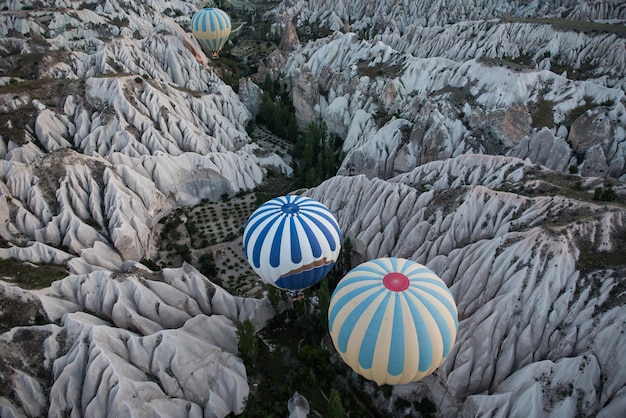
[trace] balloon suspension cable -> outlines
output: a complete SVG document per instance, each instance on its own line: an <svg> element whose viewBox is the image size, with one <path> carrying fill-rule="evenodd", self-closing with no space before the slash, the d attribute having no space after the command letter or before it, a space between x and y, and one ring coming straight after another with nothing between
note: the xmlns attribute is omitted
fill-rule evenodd
<svg viewBox="0 0 626 418"><path fill-rule="evenodd" d="M289 297L291 298L292 302L297 301L298 301L304 298L304 294L302 290L288 290L287 292Z"/></svg>

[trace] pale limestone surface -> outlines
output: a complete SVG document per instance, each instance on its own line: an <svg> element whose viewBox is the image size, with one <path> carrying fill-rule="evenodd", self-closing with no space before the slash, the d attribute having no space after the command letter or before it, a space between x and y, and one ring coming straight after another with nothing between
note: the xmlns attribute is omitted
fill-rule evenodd
<svg viewBox="0 0 626 418"><path fill-rule="evenodd" d="M614 416L626 408L624 268L579 269L585 251L618 252L623 245L624 209L619 205L591 201L595 186L604 186L603 177L625 178L624 39L611 34L576 33L544 25L494 20L506 13L529 17L560 16L606 20L623 18L623 8L613 1L563 1L553 10L547 2L484 1L480 7L464 1L364 2L356 0L299 2L282 2L274 13L304 23L326 24L332 30L353 30L299 45L283 45L283 51L268 58L266 72L284 75L291 86L300 126L321 119L344 140L345 158L337 176L308 191L335 212L343 233L354 243L353 262L386 255L407 257L428 265L449 284L459 307L459 335L449 359L434 375L417 384L394 389L393 396L428 395L443 416ZM155 225L173 209L252 189L262 181L268 166L289 174L290 167L277 154L252 143L245 128L254 115L260 92L252 80L244 81L239 95L221 81L197 43L185 29L196 3L183 1L109 2L94 3L58 0L26 12L29 2L7 1L0 17L0 33L7 48L34 55L44 43L59 55L40 64L38 77L64 80L52 105L47 90L20 91L0 97L1 111L15 115L35 111L32 123L20 130L24 138L0 140L0 237L17 245L0 249L0 256L28 262L66 263L71 274L45 289L30 292L13 286L10 279L0 283L3 319L14 306L25 307L20 324L0 335L0 348L15 398L0 397L0 416L36 416L60 410L79 415L225 416L240 413L249 390L234 334L236 324L249 318L259 330L273 314L267 300L232 296L188 265L152 274L137 261L155 254ZM552 103L547 119L555 126L532 130L527 119L541 98ZM550 70L565 65L580 71L582 62L595 62L590 78L580 80ZM568 127L564 123L569 111L593 104ZM366 39L356 33L378 25L388 28ZM573 183L579 182L587 197L570 197ZM583 177L558 177L575 164ZM509 63L523 55L533 58L520 69ZM380 112L394 116L382 122Z"/></svg>

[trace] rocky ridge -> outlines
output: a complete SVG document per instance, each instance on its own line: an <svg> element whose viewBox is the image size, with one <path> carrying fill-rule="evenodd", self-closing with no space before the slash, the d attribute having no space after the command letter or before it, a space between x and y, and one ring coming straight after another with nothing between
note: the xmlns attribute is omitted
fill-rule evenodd
<svg viewBox="0 0 626 418"><path fill-rule="evenodd" d="M449 284L459 307L459 337L450 357L435 374L416 384L394 388L390 399L377 399L378 409L392 415L396 399L433 400L440 416L613 416L626 409L624 365L624 183L624 38L616 33L556 29L552 24L522 20L544 16L612 25L625 19L622 4L614 2L481 2L365 2L281 2L274 14L296 19L296 30L313 22L349 32L300 43L294 38L268 59L266 69L289 85L301 124L321 119L343 139L346 156L338 175L305 193L322 201L337 215L343 234L354 242L353 262L386 255L407 257L428 265ZM233 297L189 265L152 272L138 262L156 253L157 222L175 209L253 189L264 179L264 166L275 166L288 175L289 167L276 155L251 142L245 128L259 103L260 89L249 80L242 80L239 96L220 80L198 45L184 28L198 2L11 1L0 2L0 85L0 215L1 257L32 263L65 264L68 276L41 290L20 289L9 276L0 281L0 416L39 416L47 413L221 417L242 412L250 389L236 345L235 325L249 318L259 330L273 313L266 299ZM615 201L594 200L597 188L615 191ZM295 396L291 407L307 403Z"/></svg>
<svg viewBox="0 0 626 418"><path fill-rule="evenodd" d="M626 406L623 394L626 378L620 366L626 320L622 294L624 285L623 242L625 212L623 205L606 205L593 202L591 192L602 179L591 179L577 197L568 197L575 179L514 158L473 155L463 155L443 161L432 162L386 181L359 176L332 178L306 194L324 202L336 215L341 228L363 260L389 256L408 258L427 265L447 283L455 298L459 312L459 333L453 351L440 369L411 388L398 388L398 393L425 393L437 403L442 416L575 416L579 415L612 416ZM598 256L605 261L589 266L589 259Z"/></svg>
<svg viewBox="0 0 626 418"><path fill-rule="evenodd" d="M249 137L245 129L253 114L214 72L203 51L184 28L197 5L186 2L3 2L0 6L0 76L0 185L1 257L29 263L56 263L67 266L68 277L41 291L21 290L10 276L0 281L0 325L0 416L85 415L225 416L242 412L249 389L244 365L238 355L235 326L247 318L260 328L273 313L266 300L232 297L189 265L157 273L150 272L137 261L150 258L157 252L158 222L174 209L253 189L262 181L266 166L287 167L278 154L262 151Z"/></svg>
<svg viewBox="0 0 626 418"><path fill-rule="evenodd" d="M300 126L305 126L312 121L323 121L344 140L343 150L346 154L340 173L365 172L370 176L387 178L430 161L467 153L518 156L560 171L574 169L586 176L624 178L624 168L624 74L626 51L619 23L581 32L587 22L584 18L566 27L545 17L574 14L580 5L564 4L548 12L507 2L488 2L485 8L463 9L464 2L446 2L445 8L449 13L428 13L420 8L430 6L432 2L411 2L411 6L389 1L362 8L358 2L342 2L338 5L321 2L285 2L278 10L304 27L315 23L336 31L330 36L294 46L290 53L268 58L268 71L290 84ZM605 21L625 16L611 3L606 9ZM422 22L419 16L435 16L447 21ZM345 24L336 27L331 23L334 14ZM392 115L405 121L390 121L386 115ZM432 5L444 9L443 1ZM489 16L473 16L479 11ZM537 21L524 21L528 15ZM376 6L376 13L367 10ZM586 140L580 142L582 131Z"/></svg>
<svg viewBox="0 0 626 418"><path fill-rule="evenodd" d="M176 269L167 269L157 274L137 265L125 273L98 271L83 275L72 275L39 292L20 291L16 287L0 284L4 306L23 311L26 303L39 309L31 314L50 324L12 328L0 336L0 351L2 355L2 380L7 386L0 394L0 411L3 416L38 416L62 411L69 415L192 416L224 417L232 412L241 414L249 391L245 368L238 354L235 328L237 323L249 318L259 328L274 314L267 300L235 298L214 285L189 265Z"/></svg>

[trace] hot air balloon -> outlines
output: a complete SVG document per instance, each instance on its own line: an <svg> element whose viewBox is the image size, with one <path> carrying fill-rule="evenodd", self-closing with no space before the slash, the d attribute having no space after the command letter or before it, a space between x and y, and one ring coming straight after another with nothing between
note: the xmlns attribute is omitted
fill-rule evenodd
<svg viewBox="0 0 626 418"><path fill-rule="evenodd" d="M300 196L282 196L270 200L256 209L248 219L244 228L243 243L245 255L252 268L265 282L285 290L299 291L317 283L330 271L338 257L341 245L341 233L336 219L326 206L311 198Z"/></svg>
<svg viewBox="0 0 626 418"><path fill-rule="evenodd" d="M231 21L229 16L223 10L216 8L204 8L195 13L192 18L191 23L192 32L198 41L212 52L213 57L219 57L219 52L226 42L231 31Z"/></svg>
<svg viewBox="0 0 626 418"><path fill-rule="evenodd" d="M329 331L335 347L346 364L359 374L379 384L403 384L419 380L435 371L447 357L455 341L458 329L457 307L451 293L445 283L429 269L413 261L400 258L378 258L361 264L350 271L342 278L331 296L329 308Z"/></svg>

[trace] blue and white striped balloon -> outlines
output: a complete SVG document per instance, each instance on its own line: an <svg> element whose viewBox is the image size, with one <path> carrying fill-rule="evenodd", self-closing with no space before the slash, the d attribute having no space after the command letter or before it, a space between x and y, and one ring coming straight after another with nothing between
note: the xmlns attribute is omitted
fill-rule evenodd
<svg viewBox="0 0 626 418"><path fill-rule="evenodd" d="M226 42L231 31L231 21L229 16L223 10L216 8L204 8L194 14L191 21L191 28L193 33L197 40L216 56Z"/></svg>
<svg viewBox="0 0 626 418"><path fill-rule="evenodd" d="M338 284L331 297L329 309L329 331L335 347L346 364L359 374L379 384L403 384L418 380L434 372L443 362L448 355L455 341L458 329L457 307L451 293L445 283L429 269L413 261L399 258L379 258L364 263L351 270Z"/></svg>
<svg viewBox="0 0 626 418"><path fill-rule="evenodd" d="M319 282L332 268L339 255L342 237L337 221L327 207L312 198L291 195L274 198L257 208L247 221L244 229L243 244L246 257L255 272L266 282L282 289L295 291L307 288Z"/></svg>

